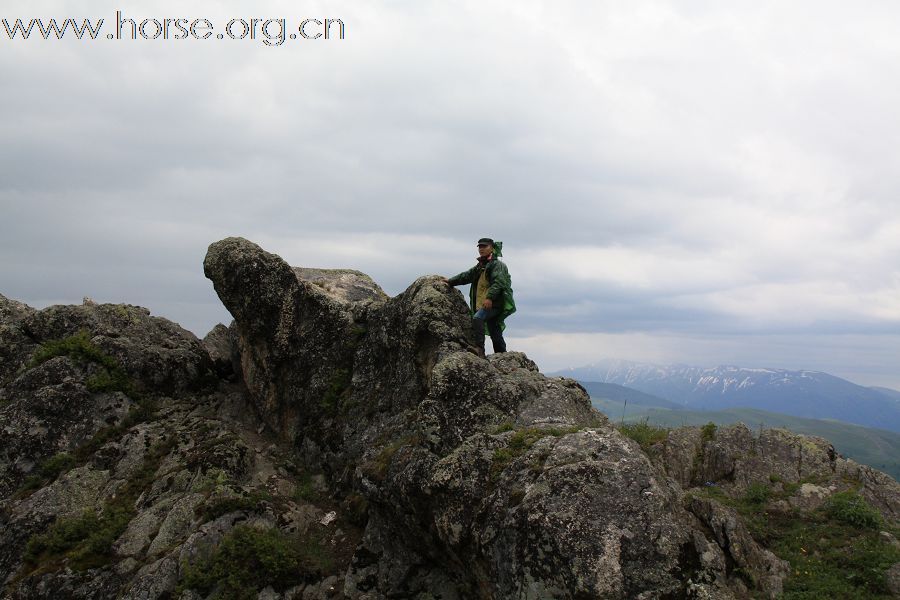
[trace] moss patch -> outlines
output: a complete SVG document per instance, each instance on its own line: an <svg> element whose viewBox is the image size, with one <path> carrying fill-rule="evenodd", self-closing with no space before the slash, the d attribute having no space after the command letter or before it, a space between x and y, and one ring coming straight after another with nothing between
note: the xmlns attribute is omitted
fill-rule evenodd
<svg viewBox="0 0 900 600"><path fill-rule="evenodd" d="M294 500L300 502L314 502L319 499L319 494L314 484L312 475L308 473L304 473L300 475L299 480L294 489L293 494Z"/></svg>
<svg viewBox="0 0 900 600"><path fill-rule="evenodd" d="M512 461L528 452L537 441L547 436L559 437L579 431L580 427L562 428L538 428L533 427L516 430L509 439L507 447L496 449L494 453L490 473L492 481L496 481L502 472Z"/></svg>
<svg viewBox="0 0 900 600"><path fill-rule="evenodd" d="M516 429L513 423L509 421L505 421L497 426L492 433L497 434L504 433Z"/></svg>
<svg viewBox="0 0 900 600"><path fill-rule="evenodd" d="M402 438L384 447L374 458L363 465L364 472L370 477L378 481L383 481L387 474L395 454L404 446L415 446L421 444L423 440L422 436L418 434L414 434Z"/></svg>

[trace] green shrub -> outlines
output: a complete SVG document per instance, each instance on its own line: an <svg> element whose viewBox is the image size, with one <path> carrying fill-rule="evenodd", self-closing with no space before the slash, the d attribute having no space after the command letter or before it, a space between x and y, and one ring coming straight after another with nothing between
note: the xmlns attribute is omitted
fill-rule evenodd
<svg viewBox="0 0 900 600"><path fill-rule="evenodd" d="M44 486L45 480L41 475L33 474L26 477L16 494L16 497L19 498L30 495L30 493Z"/></svg>
<svg viewBox="0 0 900 600"><path fill-rule="evenodd" d="M801 483L793 482L787 482L783 484L784 493L787 497L795 494L801 489L802 485Z"/></svg>
<svg viewBox="0 0 900 600"><path fill-rule="evenodd" d="M36 563L42 556L52 554L62 554L75 547L90 536L91 532L97 529L100 521L96 513L92 511L85 511L81 516L58 519L45 533L33 537L28 541L23 558L30 563Z"/></svg>
<svg viewBox="0 0 900 600"><path fill-rule="evenodd" d="M312 476L308 473L304 473L295 487L293 495L294 499L299 502L312 502L316 500L319 495L314 485Z"/></svg>
<svg viewBox="0 0 900 600"><path fill-rule="evenodd" d="M520 455L529 449L540 439L550 434L544 430L535 428L525 428L514 432L510 438L508 444L510 451L515 455Z"/></svg>
<svg viewBox="0 0 900 600"><path fill-rule="evenodd" d="M711 482L707 482L704 486L697 488L703 495L709 498L715 499L729 506L734 504L732 500L722 488L721 486Z"/></svg>
<svg viewBox="0 0 900 600"><path fill-rule="evenodd" d="M492 474L494 471L498 475L503 469L509 463L518 455L507 447L495 449L493 456L492 469Z"/></svg>
<svg viewBox="0 0 900 600"><path fill-rule="evenodd" d="M742 499L749 504L757 506L762 505L768 502L772 494L772 490L765 484L757 482L749 485Z"/></svg>
<svg viewBox="0 0 900 600"><path fill-rule="evenodd" d="M343 511L349 522L358 527L365 527L368 520L368 503L365 497L358 493L352 491L345 499L342 503Z"/></svg>
<svg viewBox="0 0 900 600"><path fill-rule="evenodd" d="M90 333L85 328L70 336L61 339L44 342L35 352L28 364L29 367L34 367L55 357L66 356L83 363L91 362L110 367L115 366L115 360L104 353L101 349L91 342Z"/></svg>
<svg viewBox="0 0 900 600"><path fill-rule="evenodd" d="M211 521L221 516L232 512L241 511L255 512L260 513L264 511L266 503L271 501L271 496L265 492L254 492L246 496L240 496L220 497L209 500L198 506L195 512L203 522Z"/></svg>
<svg viewBox="0 0 900 600"><path fill-rule="evenodd" d="M505 421L497 426L492 433L496 434L505 433L503 432L511 431L515 428L513 423L509 421Z"/></svg>
<svg viewBox="0 0 900 600"><path fill-rule="evenodd" d="M225 536L208 559L193 565L185 565L179 591L190 589L196 590L206 595L215 589L217 598L242 599L256 599L258 590L270 585L277 591L281 591L307 580L318 577L331 562L325 545L313 535L301 540L290 536L277 529L261 529L246 525L236 527Z"/></svg>
<svg viewBox="0 0 900 600"><path fill-rule="evenodd" d="M334 371L330 380L328 387L320 401L320 405L327 413L334 414L339 412L343 407L343 403L349 395L352 375L349 370L340 368Z"/></svg>
<svg viewBox="0 0 900 600"><path fill-rule="evenodd" d="M826 515L835 520L860 529L878 529L882 523L881 515L856 493L848 491L832 495L826 502L824 507Z"/></svg>
<svg viewBox="0 0 900 600"><path fill-rule="evenodd" d="M34 491L42 487L56 479L60 474L74 468L77 464L76 458L66 453L59 453L41 463L33 474L29 475L23 482L15 494L15 498L22 498L28 496Z"/></svg>
<svg viewBox="0 0 900 600"><path fill-rule="evenodd" d="M701 427L701 439L703 442L707 442L715 440L717 429L716 423L709 422Z"/></svg>
<svg viewBox="0 0 900 600"><path fill-rule="evenodd" d="M618 426L619 431L624 435L637 442L644 451L646 451L655 444L668 438L669 429L648 424L650 419L646 418L640 422L630 423L623 423Z"/></svg>
<svg viewBox="0 0 900 600"><path fill-rule="evenodd" d="M765 531L770 550L791 564L791 575L785 582L783 600L807 600L823 598L864 598L869 599L892 598L885 577L886 571L900 560L900 550L879 537L878 530L861 529L827 519L823 512L803 517L770 514Z"/></svg>
<svg viewBox="0 0 900 600"><path fill-rule="evenodd" d="M76 466L77 462L74 456L66 453L59 453L44 461L39 467L38 472L42 477L48 480L53 480L61 474L70 470Z"/></svg>
<svg viewBox="0 0 900 600"><path fill-rule="evenodd" d="M33 537L28 541L24 557L26 563L37 564L65 557L70 558L75 569L82 570L98 566L105 563L110 557L113 542L125 531L133 513L121 506L109 505L100 516L92 510L84 512L81 516L60 519L53 524L47 532Z"/></svg>
<svg viewBox="0 0 900 600"><path fill-rule="evenodd" d="M86 386L90 392L101 392L120 391L136 399L137 393L131 380L116 359L108 355L92 342L88 330L82 329L71 336L57 340L53 340L43 343L34 354L28 364L28 368L33 368L52 358L60 356L67 356L81 363L93 363L100 367L100 371L87 378Z"/></svg>
<svg viewBox="0 0 900 600"><path fill-rule="evenodd" d="M119 368L111 370L104 367L101 371L87 378L86 382L86 386L89 391L97 393L105 392L120 391L130 396L134 393L132 387L131 380L124 371Z"/></svg>

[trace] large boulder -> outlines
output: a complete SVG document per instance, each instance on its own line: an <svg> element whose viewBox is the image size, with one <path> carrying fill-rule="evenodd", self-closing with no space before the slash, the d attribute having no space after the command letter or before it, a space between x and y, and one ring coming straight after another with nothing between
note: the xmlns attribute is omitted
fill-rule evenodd
<svg viewBox="0 0 900 600"><path fill-rule="evenodd" d="M210 246L204 262L204 272L213 282L216 292L235 319L243 378L261 416L272 429L290 439L307 429L347 385L345 380L352 368L353 352L352 339L363 332L366 315L364 308L355 315L349 303L325 285L322 276L311 280L301 279L302 271L297 273L281 258L239 238L228 238Z"/></svg>

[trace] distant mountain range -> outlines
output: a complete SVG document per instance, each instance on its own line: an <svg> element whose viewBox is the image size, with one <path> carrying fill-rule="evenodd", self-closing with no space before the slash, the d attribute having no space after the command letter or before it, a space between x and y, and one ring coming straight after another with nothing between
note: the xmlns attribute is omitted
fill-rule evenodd
<svg viewBox="0 0 900 600"><path fill-rule="evenodd" d="M660 397L645 393L638 390L615 384L578 380L592 398L602 398L614 402L625 404L632 408L650 407L665 408L677 410L683 409L682 405L666 400Z"/></svg>
<svg viewBox="0 0 900 600"><path fill-rule="evenodd" d="M608 360L590 365L558 371L552 374L574 378L584 383L589 382L620 385L661 398L683 408L694 410L724 410L743 407L814 419L831 419L900 432L900 392L885 388L864 387L826 373L814 371L793 371L781 369L753 369L730 366L708 368L679 365L652 365L619 360Z"/></svg>

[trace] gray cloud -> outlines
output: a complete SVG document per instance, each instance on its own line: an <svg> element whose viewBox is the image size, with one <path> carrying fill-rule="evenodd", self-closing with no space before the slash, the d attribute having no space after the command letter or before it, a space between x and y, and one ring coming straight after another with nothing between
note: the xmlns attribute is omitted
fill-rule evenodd
<svg viewBox="0 0 900 600"><path fill-rule="evenodd" d="M0 145L0 292L39 305L91 297L143 304L201 334L227 317L201 271L206 245L226 235L244 235L295 264L362 268L395 294L422 273L457 273L474 258L472 242L484 234L504 240L520 305L510 331L541 354L542 344L563 334L580 348L547 361L582 360L590 336L659 340L727 338L727 342L679 344L686 363L716 360L780 366L794 353L812 361L803 368L834 367L883 384L898 364L896 350L879 373L869 372L865 340L888 354L900 326L900 213L896 209L900 43L892 29L900 9L888 5L848 7L840 2L760 3L745 7L718 3L641 1L618 5L581 3L417 2L311 5L264 2L252 6L254 14L300 18L307 9L325 11L347 22L347 40L270 48L251 42L1 42L0 76L10 93L0 98L0 111L9 116ZM252 10L235 2L190 8L157 1L126 11L134 16L204 16L220 22ZM14 2L4 16L113 16L115 5L84 14L76 3L60 0L40 15L26 2ZM805 344L820 345L826 335L832 355L800 352ZM841 336L854 335L853 351L839 352ZM651 345L634 342L644 357L652 360Z"/></svg>

